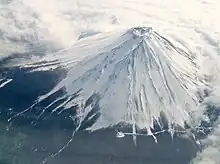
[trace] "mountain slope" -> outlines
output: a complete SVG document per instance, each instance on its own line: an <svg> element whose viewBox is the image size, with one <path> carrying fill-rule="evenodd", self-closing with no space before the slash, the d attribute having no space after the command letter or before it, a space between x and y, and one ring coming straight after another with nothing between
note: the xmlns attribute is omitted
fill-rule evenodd
<svg viewBox="0 0 220 164"><path fill-rule="evenodd" d="M40 95L31 106L15 114L8 119L10 121L29 112L35 113L36 122L41 121L40 117L44 120L54 114L61 117L63 115L69 119L73 119L80 125L77 129L84 128L88 128L94 130L124 123L133 125L133 132L136 132L136 128L147 129L149 135L156 124L162 128L163 122L160 116L165 116L167 123L169 129L173 129L175 125L184 127L186 122L191 121L193 112L196 111L197 107L202 100L208 86L204 80L200 80L198 74L199 68L190 54L184 51L184 48L176 45L149 28L136 27L128 30L104 34L100 34L80 40L70 48L56 53L47 55L41 58L31 58L20 61L18 63L14 62L13 66L25 68L31 73L42 71L54 71L59 68L66 69L66 76L50 91L45 94ZM76 117L70 117L69 111L75 113ZM0 85L6 87L7 83L4 83ZM13 79L6 82L10 84ZM47 116L43 115L47 112Z"/></svg>

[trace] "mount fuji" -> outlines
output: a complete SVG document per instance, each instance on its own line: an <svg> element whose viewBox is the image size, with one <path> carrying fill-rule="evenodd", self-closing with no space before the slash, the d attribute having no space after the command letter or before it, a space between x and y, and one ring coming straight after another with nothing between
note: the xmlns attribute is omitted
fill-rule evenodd
<svg viewBox="0 0 220 164"><path fill-rule="evenodd" d="M50 121L54 118L65 121L74 122L74 126L83 129L95 130L114 126L121 123L126 125L132 125L133 133L138 129L146 129L148 134L152 135L151 131L157 127L163 128L165 122L168 129L173 129L178 126L184 128L186 124L192 121L193 113L197 111L205 96L207 96L211 88L206 80L200 79L198 74L200 67L196 62L193 57L183 46L176 42L172 42L159 34L151 28L143 27L134 28L101 34L98 34L81 39L69 48L61 51L43 56L29 56L26 54L18 54L2 59L2 63L1 92L9 90L13 83L17 83L18 74L22 74L23 80L32 74L54 74L50 79L45 79L45 85L43 79L39 82L46 90L36 91L36 95L27 103L16 108L6 100L7 96L1 98L5 103L5 107L10 108L4 115L5 120L13 123L22 118L28 120L32 126L36 126L45 121ZM27 80L28 85L35 86L31 84L31 80ZM47 81L55 81L47 84ZM55 80L52 79L56 76Z"/></svg>

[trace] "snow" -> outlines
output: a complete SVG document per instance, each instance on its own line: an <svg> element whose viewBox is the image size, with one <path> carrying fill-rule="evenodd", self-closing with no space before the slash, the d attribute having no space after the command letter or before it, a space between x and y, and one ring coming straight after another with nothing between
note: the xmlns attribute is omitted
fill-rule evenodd
<svg viewBox="0 0 220 164"><path fill-rule="evenodd" d="M34 58L30 60L19 61L18 65L25 67L36 67L36 70L52 70L60 66L68 70L68 76L49 93L40 97L39 102L63 86L67 89L69 96L82 86L81 99L85 101L92 93L97 92L101 93L102 98L100 102L102 115L91 129L93 130L123 121L137 125L141 128L153 128L152 119L158 119L160 111L165 112L170 121L170 127L174 123L182 126L184 121L189 121L192 126L202 119L203 107L198 102L205 87L213 90L207 100L219 105L219 77L220 31L220 25L218 16L219 0L199 0L195 1L187 0L183 1L143 0L107 0L103 1L97 0L90 1L86 0L65 0L61 1L53 0L48 0L46 6L44 0L35 1L31 0L11 0L6 4L0 6L0 59L15 52L32 52L39 51L49 54L41 58ZM211 135L203 143L207 148L195 159L194 163L219 163L218 157L219 141L218 137L212 137L219 135L218 121ZM154 28L150 33L145 32L143 36L139 30L132 33L126 29L140 25ZM39 67L38 61L45 61L49 62ZM164 41L163 37L169 40L175 47ZM8 84L1 81L1 86L4 87ZM51 53L58 49L64 49L59 52ZM106 55L111 59L105 59ZM50 63L54 65L49 67Z"/></svg>
<svg viewBox="0 0 220 164"><path fill-rule="evenodd" d="M9 79L3 80L5 79L1 80L0 78L0 88L2 88L6 85L10 83L13 79ZM2 81L3 81L3 82L2 83Z"/></svg>
<svg viewBox="0 0 220 164"><path fill-rule="evenodd" d="M49 54L39 60L46 61L59 61L56 67L62 66L68 70L67 76L50 92L40 97L37 103L39 103L60 89L64 87L69 97L81 89L80 96L81 101L69 98L61 105L67 108L69 104L76 104L82 101L85 103L93 94L97 94L101 97L99 101L100 111L101 115L94 125L89 130L95 130L107 127L121 123L131 124L137 126L141 129L147 129L149 134L152 135L151 129L154 129L154 121L159 123L161 112L163 112L169 121L169 128L173 129L174 124L183 127L185 122L190 122L192 118L191 114L197 111L201 97L198 96L198 91L202 93L204 89L211 89L207 82L198 78L199 67L190 54L169 41L150 28L144 27L138 27L99 35L78 41L70 48L57 53ZM92 108L86 108L84 112L88 114ZM48 65L42 65L42 71ZM134 134L137 128L133 128ZM56 99L52 104L60 99ZM29 108L23 111L31 109Z"/></svg>

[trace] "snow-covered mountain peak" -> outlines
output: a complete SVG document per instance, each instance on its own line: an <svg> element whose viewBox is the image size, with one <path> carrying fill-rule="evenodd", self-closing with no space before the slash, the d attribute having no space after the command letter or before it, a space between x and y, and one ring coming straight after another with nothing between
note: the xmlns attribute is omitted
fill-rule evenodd
<svg viewBox="0 0 220 164"><path fill-rule="evenodd" d="M152 28L150 27L137 27L133 28L130 30L133 34L135 36L147 36L151 34L152 30Z"/></svg>
<svg viewBox="0 0 220 164"><path fill-rule="evenodd" d="M99 34L86 38L80 40L70 48L56 53L47 55L40 59L36 59L24 67L30 67L36 71L52 70L57 67L65 68L67 73L64 79L59 82L51 91L44 95L41 95L33 106L14 116L11 120L20 115L37 106L47 99L52 103L43 109L41 114L37 118L41 117L49 108L53 107L52 112L60 114L66 110L76 110L79 124L84 124L92 130L103 128L123 123L133 125L133 130L136 131L136 127L143 129L147 129L149 134L151 134L151 129L156 125L162 126L161 114L166 117L169 129L172 129L175 124L184 127L185 122L192 120L191 115L196 109L198 105L202 100L204 95L203 91L207 88L205 81L200 80L197 74L199 68L190 54L186 52L175 44L151 29L152 28L140 27L136 27L125 31L113 32L105 34ZM66 90L61 96L53 97L61 90Z"/></svg>
<svg viewBox="0 0 220 164"><path fill-rule="evenodd" d="M53 55L53 58L59 58L61 64L68 68L68 72L65 78L49 93L40 97L40 101L44 100L62 88L65 88L67 96L75 95L75 93L80 94L77 98L72 100L65 104L68 108L72 104L77 104L83 106L81 113L88 114L95 105L98 110L94 113L99 113L97 120L91 128L93 130L117 124L123 122L136 125L140 128L145 128L149 130L153 128L155 122L160 123L160 119L161 113L165 114L169 122L169 126L176 124L183 126L185 121L189 121L191 112L195 109L201 100L202 96L198 96L198 88L204 88L205 83L198 78L197 73L199 69L190 54L179 48L168 40L152 30L152 28L145 28L138 27L114 34L101 35L90 37L79 42L74 45L69 49ZM87 100L92 97L93 104L88 107L85 106Z"/></svg>

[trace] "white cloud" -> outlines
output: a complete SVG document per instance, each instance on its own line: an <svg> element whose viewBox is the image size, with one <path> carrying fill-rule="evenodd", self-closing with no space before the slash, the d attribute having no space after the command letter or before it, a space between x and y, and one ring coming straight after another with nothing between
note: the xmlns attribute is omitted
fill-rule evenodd
<svg viewBox="0 0 220 164"><path fill-rule="evenodd" d="M59 43L63 46L67 46L77 39L81 32L90 31L101 32L113 30L120 27L136 26L145 24L151 26L159 31L173 33L177 31L176 27L180 33L182 33L181 29L187 29L191 31L197 28L201 31L207 30L210 32L219 30L220 24L216 16L218 13L217 6L219 6L219 2L214 0L206 2L201 0L193 1L185 0L187 1L172 1L170 0L166 1L158 0L154 1L150 0L118 0L104 0L106 1L96 0L91 1L83 0L65 0L61 1L55 0L50 0L46 1L42 0L35 1L29 0L15 0L7 5L0 6L0 28L4 38L7 40L13 39L21 42L25 40L32 42L35 41L46 41ZM219 32L212 32L216 39L219 37ZM189 37L192 35L184 34Z"/></svg>

